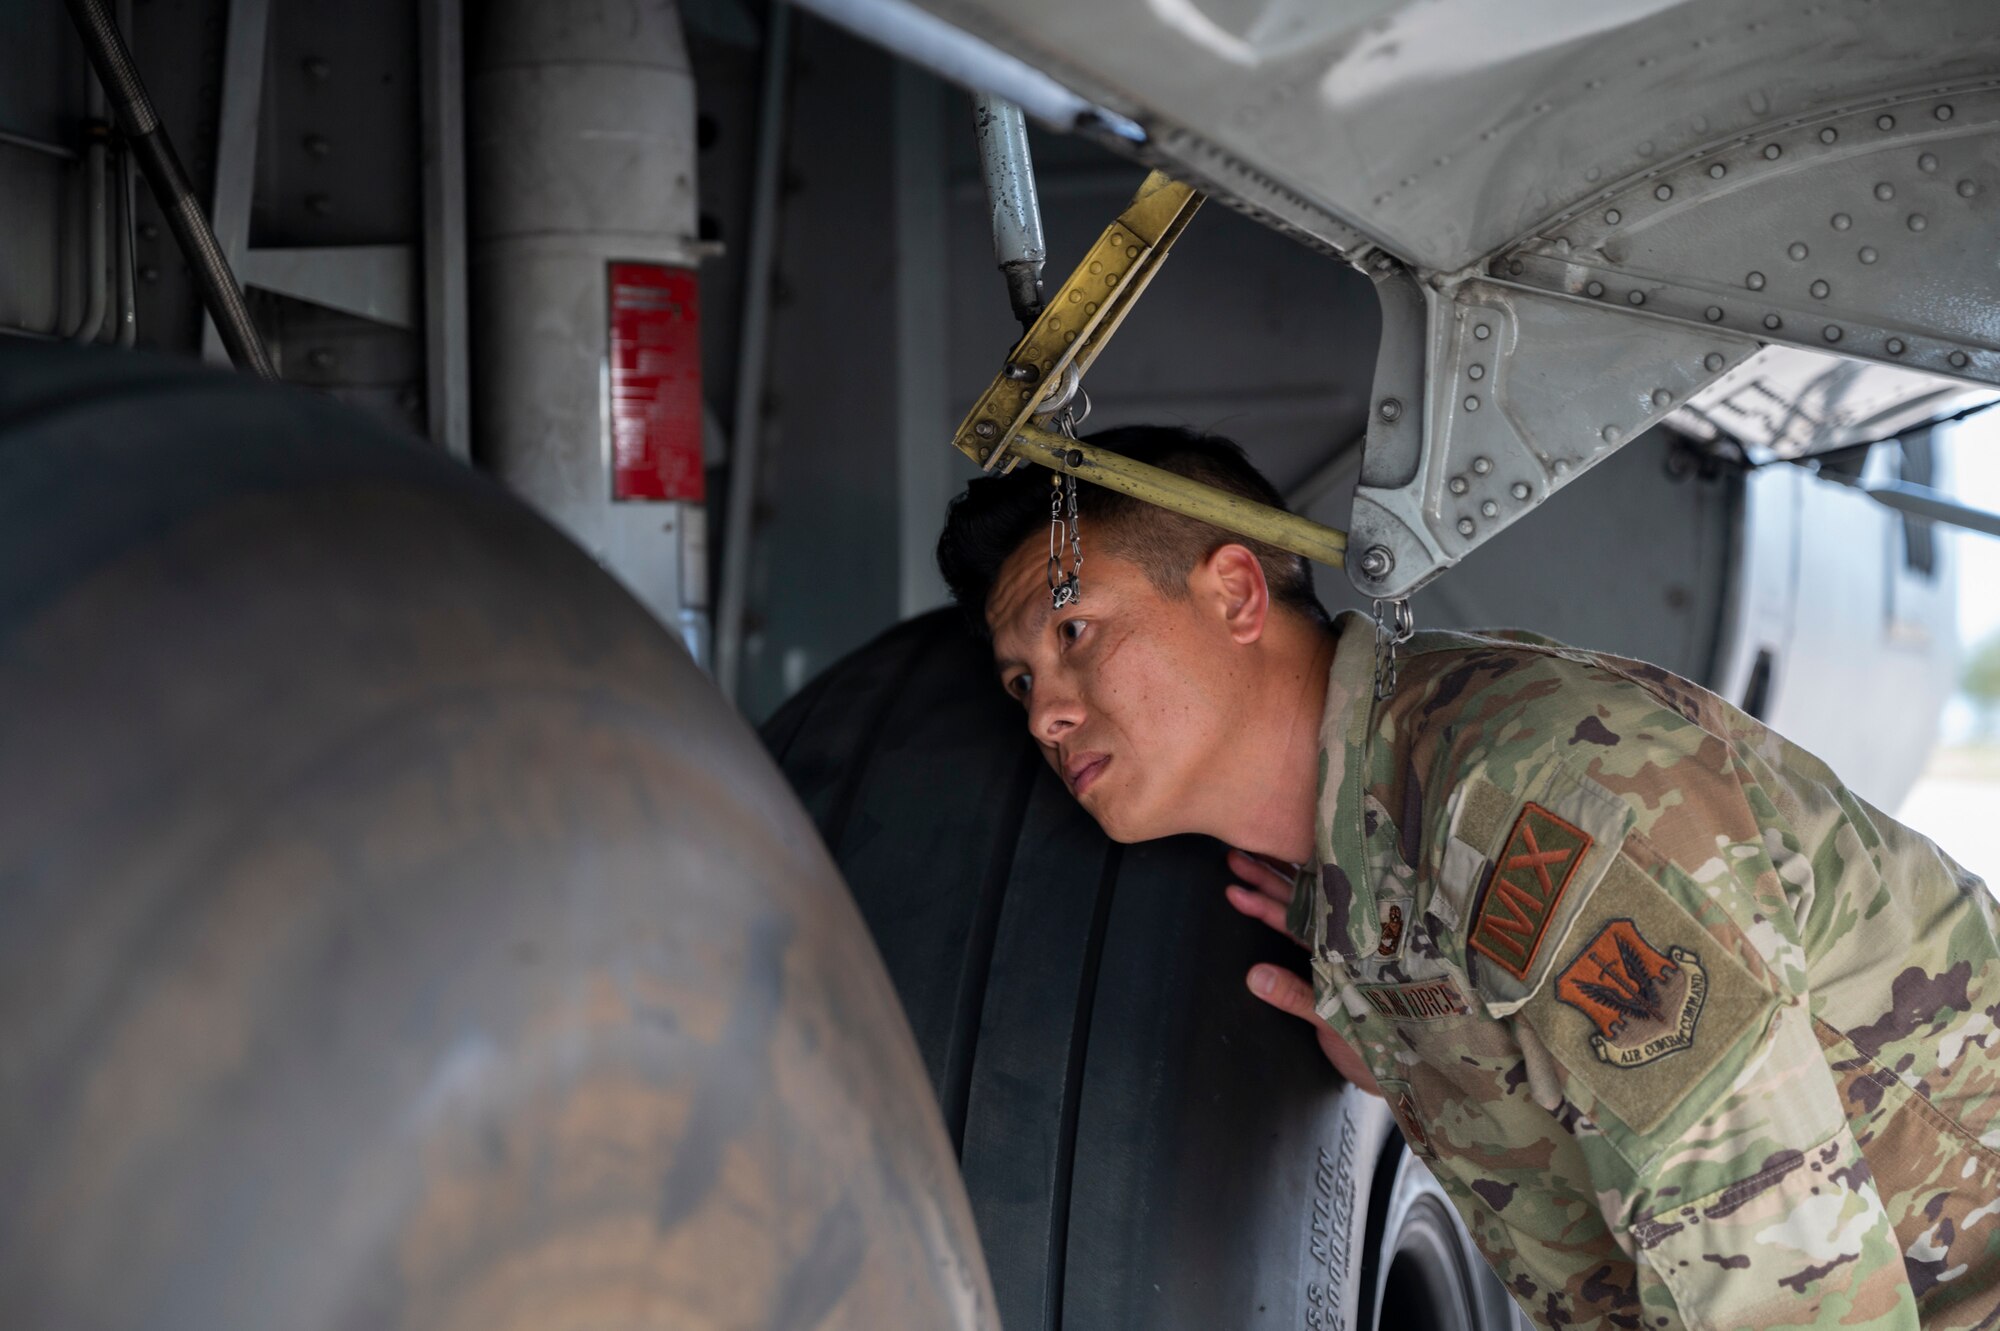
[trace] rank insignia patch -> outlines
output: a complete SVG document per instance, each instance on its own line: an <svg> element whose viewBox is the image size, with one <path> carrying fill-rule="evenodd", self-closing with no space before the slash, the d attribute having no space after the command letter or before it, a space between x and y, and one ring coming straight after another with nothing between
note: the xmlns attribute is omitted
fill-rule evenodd
<svg viewBox="0 0 2000 1331"><path fill-rule="evenodd" d="M1470 1010L1456 984L1448 976L1437 979L1394 984L1358 985L1357 989L1378 1013L1394 1021L1429 1021L1464 1015Z"/></svg>
<svg viewBox="0 0 2000 1331"><path fill-rule="evenodd" d="M1598 1058L1616 1068L1635 1068L1691 1047L1707 993L1708 979L1696 953L1676 946L1663 953L1648 943L1630 919L1614 919L1561 972L1556 985L1556 998L1587 1015L1597 1029L1589 1041Z"/></svg>
<svg viewBox="0 0 2000 1331"><path fill-rule="evenodd" d="M1497 860L1480 903L1468 941L1470 946L1516 978L1525 980L1563 894L1593 841L1589 835L1533 802L1525 804Z"/></svg>
<svg viewBox="0 0 2000 1331"><path fill-rule="evenodd" d="M1401 904L1390 904L1384 909L1377 955L1385 958L1396 955L1400 947L1404 930L1404 913Z"/></svg>

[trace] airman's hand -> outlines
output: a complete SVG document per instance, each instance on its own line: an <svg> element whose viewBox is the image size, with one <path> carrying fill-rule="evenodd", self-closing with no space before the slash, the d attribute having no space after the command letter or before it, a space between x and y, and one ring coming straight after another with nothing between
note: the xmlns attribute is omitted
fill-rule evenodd
<svg viewBox="0 0 2000 1331"><path fill-rule="evenodd" d="M1358 1053L1317 1014L1311 985L1286 967L1262 964L1251 968L1246 981L1252 993L1272 1006L1312 1024L1322 1052L1345 1080L1378 1097L1383 1093ZM1285 919L1293 894L1293 877L1259 858L1233 848L1226 859L1230 870L1242 881L1229 884L1225 894L1233 908L1290 938Z"/></svg>

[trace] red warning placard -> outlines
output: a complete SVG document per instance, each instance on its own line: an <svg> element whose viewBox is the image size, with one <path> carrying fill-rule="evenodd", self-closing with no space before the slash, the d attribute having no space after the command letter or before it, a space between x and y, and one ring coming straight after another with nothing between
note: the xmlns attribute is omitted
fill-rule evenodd
<svg viewBox="0 0 2000 1331"><path fill-rule="evenodd" d="M613 498L620 500L703 500L704 494L697 281L693 270L656 264L617 262L609 265L609 386Z"/></svg>

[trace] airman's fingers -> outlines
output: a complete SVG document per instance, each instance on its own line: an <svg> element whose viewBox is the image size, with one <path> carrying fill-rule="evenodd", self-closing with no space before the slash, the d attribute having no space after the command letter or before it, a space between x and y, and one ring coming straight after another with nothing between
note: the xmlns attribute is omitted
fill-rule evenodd
<svg viewBox="0 0 2000 1331"><path fill-rule="evenodd" d="M1281 967L1264 964L1253 967L1246 978L1251 992L1271 1006L1313 1024L1323 1054L1346 1081L1380 1098L1384 1094L1361 1055L1343 1040L1329 1024L1318 1016L1311 986L1297 975Z"/></svg>
<svg viewBox="0 0 2000 1331"><path fill-rule="evenodd" d="M1227 857L1228 867L1250 887L1281 904L1289 904L1293 896L1293 877L1277 869L1265 861L1240 850L1231 849Z"/></svg>
<svg viewBox="0 0 2000 1331"><path fill-rule="evenodd" d="M1286 923L1287 910L1286 906L1261 893L1249 889L1239 884L1230 884L1226 890L1226 897L1232 907L1241 913L1264 924L1277 932L1289 935Z"/></svg>
<svg viewBox="0 0 2000 1331"><path fill-rule="evenodd" d="M1306 981L1283 967L1267 964L1261 964L1252 968L1247 977L1248 986L1253 994L1283 1012L1318 1024L1312 988Z"/></svg>

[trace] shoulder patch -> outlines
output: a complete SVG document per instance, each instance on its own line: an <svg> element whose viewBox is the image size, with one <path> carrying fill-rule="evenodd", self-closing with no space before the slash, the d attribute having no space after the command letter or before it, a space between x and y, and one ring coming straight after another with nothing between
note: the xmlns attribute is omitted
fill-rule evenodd
<svg viewBox="0 0 2000 1331"><path fill-rule="evenodd" d="M1565 1095L1610 1132L1601 1110L1609 1110L1630 1133L1622 1147L1635 1162L1659 1146L1647 1139L1693 1097L1693 1114L1727 1090L1769 1019L1779 995L1754 975L1667 890L1621 853L1589 898L1587 915L1560 945L1549 983L1524 1007L1523 1015L1565 1074Z"/></svg>
<svg viewBox="0 0 2000 1331"><path fill-rule="evenodd" d="M1696 951L1673 945L1663 954L1646 939L1632 920L1622 918L1609 921L1558 975L1556 998L1588 1016L1597 1030L1588 1040L1599 1059L1616 1067L1635 1068L1691 1047L1707 991L1707 976Z"/></svg>
<svg viewBox="0 0 2000 1331"><path fill-rule="evenodd" d="M1562 897L1594 840L1586 833L1532 801L1524 805L1492 870L1468 939L1469 946L1520 981L1527 978Z"/></svg>
<svg viewBox="0 0 2000 1331"><path fill-rule="evenodd" d="M1466 1015L1470 1009L1456 983L1449 976L1432 979L1392 984L1357 984L1356 988L1376 1012L1393 1021L1431 1021Z"/></svg>

